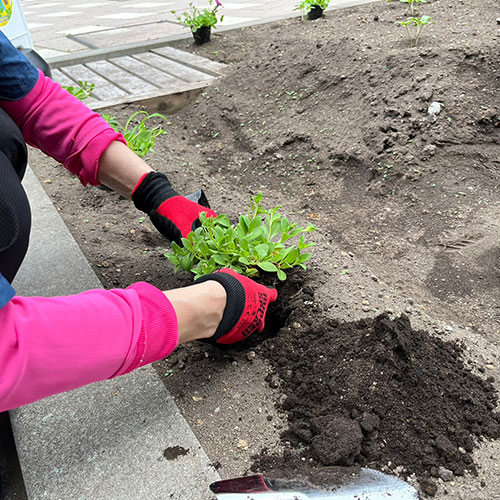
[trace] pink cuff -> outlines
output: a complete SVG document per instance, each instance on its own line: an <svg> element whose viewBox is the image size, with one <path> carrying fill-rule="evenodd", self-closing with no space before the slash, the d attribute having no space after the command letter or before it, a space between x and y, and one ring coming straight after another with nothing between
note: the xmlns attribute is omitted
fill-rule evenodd
<svg viewBox="0 0 500 500"><path fill-rule="evenodd" d="M63 89L60 85L48 78L40 71L38 80L33 89L22 99L15 101L2 101L0 104L20 128L27 143L38 148L64 165L69 171L78 176L83 185L89 184L98 185L97 176L99 158L112 141L116 140L127 144L122 134L116 133L102 117Z"/></svg>
<svg viewBox="0 0 500 500"><path fill-rule="evenodd" d="M164 358L173 352L179 343L178 325L177 316L171 303L164 294L164 293L157 288L145 282L138 282L127 288L135 290L139 297L142 309L142 326L137 346L137 350L135 358L130 365L117 373L114 376L122 375L142 366Z"/></svg>

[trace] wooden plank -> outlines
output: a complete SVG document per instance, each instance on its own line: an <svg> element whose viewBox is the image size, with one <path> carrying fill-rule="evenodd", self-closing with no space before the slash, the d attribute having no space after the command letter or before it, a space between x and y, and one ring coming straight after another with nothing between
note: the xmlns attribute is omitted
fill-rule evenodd
<svg viewBox="0 0 500 500"><path fill-rule="evenodd" d="M68 76L57 69L52 69L52 79L57 82L63 86L76 86L77 84L70 78ZM91 97L89 97L83 101L86 105L90 107L99 101Z"/></svg>
<svg viewBox="0 0 500 500"><path fill-rule="evenodd" d="M76 82L74 81L69 77L58 69L51 69L52 77L52 79L62 85L67 86L72 86L76 85Z"/></svg>
<svg viewBox="0 0 500 500"><path fill-rule="evenodd" d="M125 69L130 72L140 76L143 75L149 81L160 88L168 89L179 85L182 81L169 74L148 65L141 61L129 56L121 57L110 59L113 63ZM139 60L142 54L138 54Z"/></svg>
<svg viewBox="0 0 500 500"><path fill-rule="evenodd" d="M213 75L214 76L220 76L227 65L213 61L204 57L198 56L198 55L183 51L170 46L157 48L152 50L152 52L159 54L177 62L190 66L190 67Z"/></svg>
<svg viewBox="0 0 500 500"><path fill-rule="evenodd" d="M207 74L188 67L159 55L152 52L141 54L140 60L177 78L191 83L213 79L213 76ZM133 58L138 58L138 56L134 54Z"/></svg>
<svg viewBox="0 0 500 500"><path fill-rule="evenodd" d="M158 87L135 75L119 67L107 60L101 60L87 63L86 66L115 84L118 87L130 94L144 94L158 89Z"/></svg>
<svg viewBox="0 0 500 500"><path fill-rule="evenodd" d="M199 82L195 84L185 83L185 82L176 88L174 92L167 94L163 91L157 91L146 95L138 96L126 96L121 98L98 102L90 108L94 110L101 110L113 107L113 106L134 103L143 105L149 113L158 112L164 114L172 114L183 108L192 101L208 86L208 82Z"/></svg>
<svg viewBox="0 0 500 500"><path fill-rule="evenodd" d="M80 65L73 65L60 68L62 72L71 78L76 81L80 80L95 84L95 88L93 94L98 100L107 100L126 96L127 93L113 84L84 65L78 64Z"/></svg>

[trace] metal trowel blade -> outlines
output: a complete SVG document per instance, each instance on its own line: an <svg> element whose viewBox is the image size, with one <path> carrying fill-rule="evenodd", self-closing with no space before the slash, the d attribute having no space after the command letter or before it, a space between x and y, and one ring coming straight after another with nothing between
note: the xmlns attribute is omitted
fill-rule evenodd
<svg viewBox="0 0 500 500"><path fill-rule="evenodd" d="M288 480L270 479L260 474L216 482L210 485L211 491L216 494L217 500L359 500L418 500L418 493L412 486L400 479L371 469L364 468L359 470L354 474L345 474L345 478L331 486L316 487L307 482L296 480Z"/></svg>
<svg viewBox="0 0 500 500"><path fill-rule="evenodd" d="M203 207L210 208L210 206L207 198L203 190L201 189L200 189L185 197L196 203L203 206Z"/></svg>

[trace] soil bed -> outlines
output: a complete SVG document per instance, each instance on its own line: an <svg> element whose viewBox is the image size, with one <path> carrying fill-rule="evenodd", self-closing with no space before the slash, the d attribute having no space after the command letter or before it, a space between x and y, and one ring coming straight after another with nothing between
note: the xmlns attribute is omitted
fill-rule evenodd
<svg viewBox="0 0 500 500"><path fill-rule="evenodd" d="M395 1L328 13L318 21L302 23L298 19L218 34L208 44L195 49L192 42L179 42L177 46L229 64L226 75L200 96L199 100L171 118L148 161L153 167L166 173L181 194L204 188L215 211L234 217L247 209L248 195L263 191L263 206L283 205L281 211L302 226L312 222L319 228L311 237L317 244L309 270L292 278L280 293L280 305L261 342L224 350L199 344L182 347L157 369L224 478L247 471L258 454L262 468L284 453L318 468L332 463L368 465L400 474L436 478L424 486L427 492L459 498L499 498L499 464L498 425L495 410L500 348L498 344L500 229L500 62L497 2L488 0L453 3L441 0L423 5L422 13L431 16L435 24L425 27L419 47L410 48L396 22L407 17L406 6ZM34 151L30 162L106 288L125 286L142 278L164 289L187 284L191 277L172 274L172 268L162 255L167 243L130 203L115 194L84 187L54 163ZM439 115L427 114L432 101L444 104ZM113 109L112 114L122 119L136 108Z"/></svg>

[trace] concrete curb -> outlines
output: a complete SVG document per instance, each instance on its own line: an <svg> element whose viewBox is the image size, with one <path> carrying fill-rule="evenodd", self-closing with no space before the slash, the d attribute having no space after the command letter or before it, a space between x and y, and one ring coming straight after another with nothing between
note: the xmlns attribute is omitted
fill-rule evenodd
<svg viewBox="0 0 500 500"><path fill-rule="evenodd" d="M147 366L123 377L98 383L63 394L57 395L10 412L11 421L29 500L105 500L128 499L132 500L179 499L207 500L212 498L207 485L220 478L193 433L153 368ZM33 220L32 243L27 258L14 282L18 295L59 295L75 293L102 286L33 173L29 169L24 182L32 206ZM167 460L164 455L165 449L178 446L181 451L177 459Z"/></svg>

